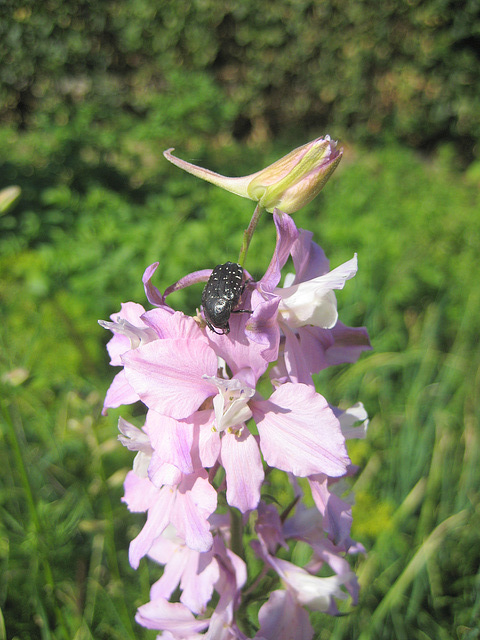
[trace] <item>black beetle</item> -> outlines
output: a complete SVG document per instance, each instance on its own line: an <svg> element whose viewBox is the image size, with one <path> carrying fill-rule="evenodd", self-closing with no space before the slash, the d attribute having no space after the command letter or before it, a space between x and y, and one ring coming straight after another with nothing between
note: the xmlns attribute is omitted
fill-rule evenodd
<svg viewBox="0 0 480 640"><path fill-rule="evenodd" d="M242 294L245 286L243 279L243 269L240 264L229 262L225 262L227 263L218 265L214 268L202 294L202 303L205 319L208 326L213 332L222 335L230 333L229 320L231 313L245 312L246 313L252 313L252 311L244 310L235 310ZM221 328L221 332L215 330Z"/></svg>

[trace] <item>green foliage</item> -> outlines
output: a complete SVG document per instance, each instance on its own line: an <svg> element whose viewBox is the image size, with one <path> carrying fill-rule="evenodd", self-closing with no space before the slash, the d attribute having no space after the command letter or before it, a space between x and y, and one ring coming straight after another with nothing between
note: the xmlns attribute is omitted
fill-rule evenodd
<svg viewBox="0 0 480 640"><path fill-rule="evenodd" d="M148 264L160 262L154 283L162 290L187 272L236 258L252 204L187 176L163 160L161 151L175 145L180 156L231 176L251 173L324 131L354 141L325 191L295 218L298 225L312 230L335 267L358 251L360 272L337 297L343 322L368 326L375 350L355 364L319 374L317 389L342 407L363 399L372 418L367 441L351 443L351 456L361 470L355 484L354 536L364 543L369 555L355 560L362 585L360 606L337 620L315 615L318 638L479 638L480 546L478 507L479 466L479 293L475 277L480 246L479 160L461 174L455 166L474 158L480 135L478 56L480 13L478 3L406 2L279 0L273 3L166 0L116 0L106 3L25 0L0 5L0 303L1 512L0 525L0 638L154 638L132 621L137 606L146 601L155 570L143 563L137 573L128 567L127 550L141 523L120 503L121 485L132 456L116 442L117 410L100 417L102 398L114 374L103 347L109 336L95 322L118 310L123 300L146 302L140 277ZM271 217L264 216L255 232L246 266L254 276L262 275L276 242ZM201 286L172 294L171 305L192 314L200 302ZM428 163L389 140L393 138L437 153ZM248 139L248 148L231 142ZM303 549L292 550L301 562Z"/></svg>
<svg viewBox="0 0 480 640"><path fill-rule="evenodd" d="M95 322L117 311L124 300L146 303L140 277L148 264L160 262L154 283L162 290L185 273L236 258L253 205L179 171L160 157L164 146L169 146L167 124L175 103L163 96L164 120L159 109L149 127L133 118L94 126L86 106L75 114L68 127L50 125L44 131L0 132L6 159L1 166L3 186L20 185L23 193L0 218L0 312L1 447L0 594L7 638L154 638L132 621L136 607L146 600L155 569L143 562L138 573L128 568L127 549L141 522L120 503L121 485L132 456L116 440L118 414L129 418L136 406L100 416L102 398L115 372L109 365L104 345L109 336ZM478 341L480 298L475 277L480 246L479 196L474 177L453 170L448 148L428 164L403 147L390 144L371 153L361 148L347 149L342 164L319 197L294 217L298 226L311 229L335 267L358 251L360 271L338 295L340 318L348 324L368 326L375 350L357 363L318 375L318 388L331 402L345 406L363 399L372 418L367 441L351 443L351 456L361 468L355 486L354 536L363 542L369 555L355 559L362 586L360 606L337 620L314 615L318 638L474 638L478 630L479 541L478 490L480 462L478 384L480 360ZM239 175L259 169L289 150L286 142L259 149L205 144L205 131L177 148L178 154L221 172ZM246 265L255 277L264 273L276 239L270 215L264 215L253 239ZM174 293L171 304L191 314L200 303L201 287ZM192 97L174 123L177 132L198 104ZM215 89L195 75L202 88L196 101ZM304 549L292 550L300 562ZM202 129L200 116L191 128ZM219 114L228 112L218 101Z"/></svg>
<svg viewBox="0 0 480 640"><path fill-rule="evenodd" d="M154 120L169 97L181 105L182 85L172 78L176 72L191 73L196 80L183 80L192 93L203 92L208 101L208 83L223 103L233 105L229 118L219 118L220 104L192 117L202 131L207 129L242 138L252 135L254 140L284 133L287 129L331 130L357 141L376 140L386 132L417 147L431 147L446 139L456 141L464 159L470 159L480 135L478 58L480 23L480 7L474 0L459 5L441 0L421 2L377 2L373 0L279 0L259 5L255 0L244 0L241 4L183 0L118 0L107 3L49 0L43 3L10 1L0 9L0 116L23 127L44 127L49 120L64 125L88 104L95 106L95 118L121 118L134 114L139 121ZM180 110L185 136L194 123ZM168 110L175 124L174 110Z"/></svg>

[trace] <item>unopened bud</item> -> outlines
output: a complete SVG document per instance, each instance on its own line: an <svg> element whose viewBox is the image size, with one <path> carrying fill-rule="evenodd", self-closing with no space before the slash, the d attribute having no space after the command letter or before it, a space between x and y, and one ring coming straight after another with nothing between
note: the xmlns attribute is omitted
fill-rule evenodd
<svg viewBox="0 0 480 640"><path fill-rule="evenodd" d="M343 150L337 150L337 143L327 136L323 138L319 138L296 149L261 171L247 176L235 178L227 177L179 159L171 154L172 149L165 151L164 155L170 162L192 174L238 195L256 201L266 210L272 212L276 208L286 213L293 213L309 203L320 191L340 161Z"/></svg>

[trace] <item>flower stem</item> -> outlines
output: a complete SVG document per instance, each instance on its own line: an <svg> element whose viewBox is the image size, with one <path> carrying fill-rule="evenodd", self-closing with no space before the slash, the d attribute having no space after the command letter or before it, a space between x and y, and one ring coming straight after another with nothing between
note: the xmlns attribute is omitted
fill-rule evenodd
<svg viewBox="0 0 480 640"><path fill-rule="evenodd" d="M243 242L239 256L238 262L242 267L245 261L247 252L254 232L261 214L264 209L259 203L255 209L248 227L244 232L243 238Z"/></svg>
<svg viewBox="0 0 480 640"><path fill-rule="evenodd" d="M245 560L245 553L243 543L243 526L242 517L239 511L234 508L230 508L231 536L231 548L234 553L244 560Z"/></svg>

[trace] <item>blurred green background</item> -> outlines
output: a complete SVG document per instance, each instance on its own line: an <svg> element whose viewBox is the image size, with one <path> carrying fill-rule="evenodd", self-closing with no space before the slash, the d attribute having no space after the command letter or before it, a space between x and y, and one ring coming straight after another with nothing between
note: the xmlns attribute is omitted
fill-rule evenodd
<svg viewBox="0 0 480 640"><path fill-rule="evenodd" d="M337 619L313 614L318 639L463 639L480 638L479 405L480 108L480 5L474 1L293 0L225 2L207 0L7 1L0 4L0 189L19 186L0 195L0 397L1 407L0 638L72 640L156 637L133 622L136 607L145 602L158 570L144 561L136 573L127 564L128 543L144 521L121 505L122 481L133 457L116 441L118 415L140 422L136 407L100 415L103 397L113 377L104 346L109 337L95 322L117 311L124 300L146 303L140 279L147 264L160 261L155 283L162 290L187 272L236 259L253 204L203 183L167 164L161 151L174 146L179 156L230 176L251 173L312 138L328 133L345 147L344 159L319 198L294 216L298 226L311 229L335 267L358 251L359 273L338 295L341 320L347 324L368 326L374 349L353 366L337 367L318 376L318 389L331 402L345 407L362 399L372 419L367 441L351 443L350 453L360 469L353 483L356 494L353 534L369 552L353 561L362 586L359 605ZM246 268L259 277L268 263L275 242L272 220L265 214L252 242ZM172 295L171 304L191 314L200 302L201 286Z"/></svg>

